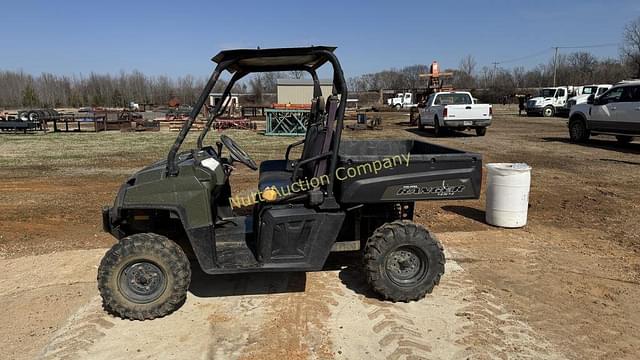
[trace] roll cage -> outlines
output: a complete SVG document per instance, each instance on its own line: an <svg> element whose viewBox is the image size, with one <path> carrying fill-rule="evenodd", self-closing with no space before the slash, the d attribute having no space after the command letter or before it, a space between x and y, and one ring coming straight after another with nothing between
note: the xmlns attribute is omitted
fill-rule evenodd
<svg viewBox="0 0 640 360"><path fill-rule="evenodd" d="M330 161L328 175L333 183L337 159L347 95L346 83L342 69L338 60L334 53L335 47L319 46L310 47L257 49L243 49L222 51L212 58L217 65L195 104L192 111L180 131L168 154L166 169L167 176L177 176L179 171L176 161L176 155L215 85L225 70L233 75L224 90L221 98L209 115L205 126L197 140L197 147L202 149L204 140L214 121L225 112L229 97L234 84L249 74L254 73L278 71L305 71L309 73L313 81L313 97L321 96L320 84L316 70L327 62L333 66L333 88L332 95L339 96L339 103L336 115L336 125L330 154L318 154L330 157ZM329 197L333 193L330 185L327 190Z"/></svg>

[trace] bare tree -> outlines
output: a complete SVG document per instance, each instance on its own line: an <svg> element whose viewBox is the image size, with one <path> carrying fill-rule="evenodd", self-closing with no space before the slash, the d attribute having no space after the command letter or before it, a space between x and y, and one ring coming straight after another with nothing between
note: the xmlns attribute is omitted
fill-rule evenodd
<svg viewBox="0 0 640 360"><path fill-rule="evenodd" d="M589 82L593 77L594 72L596 67L598 63L597 59L591 54L587 52L576 52L568 56L567 60L571 70L571 76L568 83L583 84Z"/></svg>
<svg viewBox="0 0 640 360"><path fill-rule="evenodd" d="M511 70L514 84L516 88L522 88L525 83L525 76L526 72L524 67L520 66L516 67Z"/></svg>
<svg viewBox="0 0 640 360"><path fill-rule="evenodd" d="M295 71L289 71L289 77L293 79L304 79L307 72L305 71L297 70L293 70Z"/></svg>
<svg viewBox="0 0 640 360"><path fill-rule="evenodd" d="M474 58L471 54L468 54L461 60L458 69L461 72L471 77L474 76L475 70L477 64Z"/></svg>
<svg viewBox="0 0 640 360"><path fill-rule="evenodd" d="M640 17L625 26L623 34L623 44L621 48L621 54L624 61L632 67L636 77L640 79Z"/></svg>
<svg viewBox="0 0 640 360"><path fill-rule="evenodd" d="M454 71L454 86L458 88L469 89L475 88L476 84L476 80L474 77L475 70L477 63L471 54L467 55L460 61L458 69Z"/></svg>
<svg viewBox="0 0 640 360"><path fill-rule="evenodd" d="M263 78L262 74L255 74L251 80L249 81L249 85L251 93L255 96L256 102L260 104L263 100L263 95L264 87Z"/></svg>

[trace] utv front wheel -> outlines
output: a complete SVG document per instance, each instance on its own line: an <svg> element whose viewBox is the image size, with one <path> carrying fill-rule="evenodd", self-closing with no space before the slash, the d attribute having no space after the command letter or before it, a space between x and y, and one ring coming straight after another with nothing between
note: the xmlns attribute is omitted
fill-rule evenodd
<svg viewBox="0 0 640 360"><path fill-rule="evenodd" d="M445 259L442 246L434 236L423 227L409 221L395 221L379 227L368 240L365 249L364 264L367 280L373 290L388 300L406 302L421 299L437 285L444 271Z"/></svg>
<svg viewBox="0 0 640 360"><path fill-rule="evenodd" d="M177 309L184 303L191 276L190 263L183 251L177 244L163 236L150 233L139 233L125 238L115 245L106 253L101 262L98 271L98 287L103 300L103 305L106 310L123 318L139 320L152 319L170 314Z"/></svg>

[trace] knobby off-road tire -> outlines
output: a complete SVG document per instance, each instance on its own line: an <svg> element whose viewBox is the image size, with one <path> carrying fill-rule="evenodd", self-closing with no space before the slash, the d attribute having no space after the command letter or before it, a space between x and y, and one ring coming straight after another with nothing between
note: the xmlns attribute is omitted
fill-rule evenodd
<svg viewBox="0 0 640 360"><path fill-rule="evenodd" d="M436 238L425 228L410 221L396 221L381 225L366 242L364 260L364 267L367 281L374 291L387 300L408 302L421 299L438 284L445 269L445 258L442 246Z"/></svg>
<svg viewBox="0 0 640 360"><path fill-rule="evenodd" d="M102 297L105 310L123 318L135 320L144 320L158 318L169 314L177 309L184 303L191 276L191 272L189 260L181 248L174 242L163 236L151 233L141 233L126 237L116 244L106 253L101 262L98 271L98 288Z"/></svg>
<svg viewBox="0 0 640 360"><path fill-rule="evenodd" d="M485 136L487 130L486 127L481 127L483 128L476 128L475 131L477 136Z"/></svg>
<svg viewBox="0 0 640 360"><path fill-rule="evenodd" d="M584 121L580 120L574 120L570 121L569 128L569 133L571 142L577 143L584 142L588 140L590 136L590 131L586 127Z"/></svg>

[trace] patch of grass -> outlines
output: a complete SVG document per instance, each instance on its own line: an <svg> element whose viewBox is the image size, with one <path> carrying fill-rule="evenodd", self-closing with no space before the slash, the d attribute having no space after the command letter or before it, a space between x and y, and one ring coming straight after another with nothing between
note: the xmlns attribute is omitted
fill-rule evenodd
<svg viewBox="0 0 640 360"><path fill-rule="evenodd" d="M125 176L150 163L166 156L178 133L174 132L158 132L124 133L116 131L94 133L54 133L30 135L4 134L0 135L0 177L10 178L48 175L55 176L103 175ZM287 146L303 137L277 136L266 136L260 132L230 129L223 132L231 137L258 162L269 159L280 159L284 157ZM384 131L352 131L347 129L343 130L343 139L370 139L409 138L415 136L395 124L408 118L402 114L393 113L382 115L386 118L383 122ZM199 131L192 131L180 150L194 149ZM221 133L212 129L204 143L214 146ZM301 145L291 156L298 156L302 148Z"/></svg>

